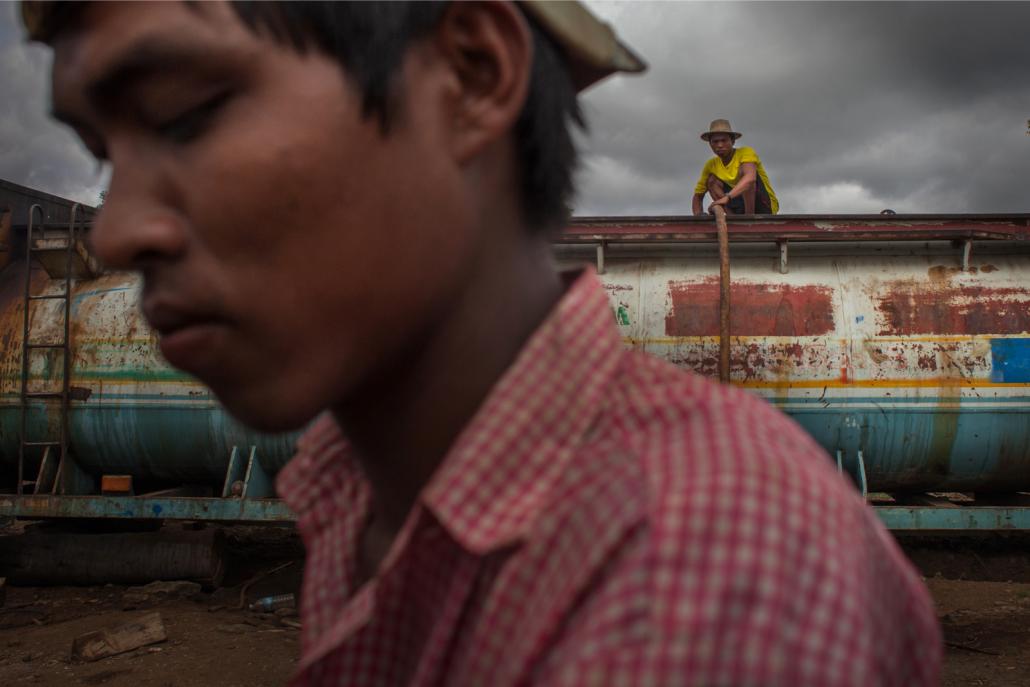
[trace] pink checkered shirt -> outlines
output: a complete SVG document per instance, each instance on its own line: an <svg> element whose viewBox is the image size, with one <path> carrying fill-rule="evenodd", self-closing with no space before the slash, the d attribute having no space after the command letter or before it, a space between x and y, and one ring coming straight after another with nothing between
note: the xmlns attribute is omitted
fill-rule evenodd
<svg viewBox="0 0 1030 687"><path fill-rule="evenodd" d="M354 588L355 550L370 501L370 490L334 421L324 416L304 435L296 458L279 475L278 490L295 512L308 554L302 598L302 656L294 685L864 685L934 685L938 679L942 643L928 593L881 523L813 441L787 418L747 392L725 387L623 347L605 294L590 271L576 278L548 319L539 327L460 436L422 494L372 581Z"/></svg>

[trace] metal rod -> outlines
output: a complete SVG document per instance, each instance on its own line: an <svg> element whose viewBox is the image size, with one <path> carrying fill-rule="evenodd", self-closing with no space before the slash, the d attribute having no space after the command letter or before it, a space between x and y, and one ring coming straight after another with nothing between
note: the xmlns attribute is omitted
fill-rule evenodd
<svg viewBox="0 0 1030 687"><path fill-rule="evenodd" d="M715 206L714 211L718 235L720 267L720 345L719 376L720 382L725 383L729 382L730 358L730 285L729 244L728 229L725 210L720 206Z"/></svg>

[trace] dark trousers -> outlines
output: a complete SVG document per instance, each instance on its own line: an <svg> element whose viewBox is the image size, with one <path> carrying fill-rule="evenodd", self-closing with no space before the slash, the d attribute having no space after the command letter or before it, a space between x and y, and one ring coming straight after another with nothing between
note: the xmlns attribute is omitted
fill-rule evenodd
<svg viewBox="0 0 1030 687"><path fill-rule="evenodd" d="M756 187L755 192L755 214L772 214L771 202L766 188L760 176L756 175L755 180ZM745 206L743 196L739 196L730 200L727 207L735 214L745 214ZM728 193L733 187L725 181L720 180L722 183L724 193Z"/></svg>

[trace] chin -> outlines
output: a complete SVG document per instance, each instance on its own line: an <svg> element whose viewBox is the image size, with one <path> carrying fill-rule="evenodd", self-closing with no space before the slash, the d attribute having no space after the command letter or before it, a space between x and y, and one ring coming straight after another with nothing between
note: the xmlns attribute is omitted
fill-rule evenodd
<svg viewBox="0 0 1030 687"><path fill-rule="evenodd" d="M236 419L254 430L265 433L279 433L300 430L307 426L323 409L290 402L282 394L278 395L262 393L241 393L237 390L227 392L219 389L213 389L216 396L230 414ZM278 400L268 401L270 397Z"/></svg>

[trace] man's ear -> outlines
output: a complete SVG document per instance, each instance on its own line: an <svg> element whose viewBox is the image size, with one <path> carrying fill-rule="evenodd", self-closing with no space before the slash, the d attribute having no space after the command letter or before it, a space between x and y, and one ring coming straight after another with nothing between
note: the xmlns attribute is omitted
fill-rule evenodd
<svg viewBox="0 0 1030 687"><path fill-rule="evenodd" d="M532 37L526 20L512 2L454 2L448 7L436 32L437 47L448 65L454 78L450 106L452 147L456 161L466 162L488 145L501 138L513 128L527 98L532 58Z"/></svg>

